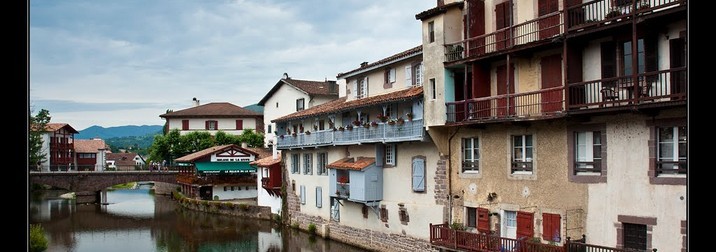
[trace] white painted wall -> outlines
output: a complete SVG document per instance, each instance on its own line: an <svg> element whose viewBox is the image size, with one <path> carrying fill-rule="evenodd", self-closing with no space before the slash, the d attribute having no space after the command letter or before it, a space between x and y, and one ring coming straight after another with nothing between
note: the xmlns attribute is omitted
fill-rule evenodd
<svg viewBox="0 0 716 252"><path fill-rule="evenodd" d="M338 146L331 148L314 148L302 150L297 150L283 151L287 154L284 157L287 173L288 181L295 181L295 190L296 196L300 198L300 186L306 186L306 196L305 204L300 205L302 213L314 216L319 216L325 219L330 219L330 200L329 179L328 172L321 175L317 174L318 153L325 152L328 154L328 164L345 157L345 147ZM304 153L312 154L313 165L311 174L304 174L303 167ZM299 173L292 173L292 154L299 154ZM322 205L320 208L316 206L316 187L322 187L322 192L321 199ZM290 183L286 186L292 186Z"/></svg>
<svg viewBox="0 0 716 252"><path fill-rule="evenodd" d="M236 130L236 120L238 119L243 120L243 129L254 129L254 132L257 132L256 128L257 124L256 119L254 118L173 118L168 120L169 130L178 129L181 135L185 135L192 132L197 131L204 131L208 132L213 135L220 130L228 134L235 135L241 135L243 132L243 130ZM205 130L205 122L209 120L216 120L218 123L218 130ZM189 130L182 130L182 121L185 119L189 119Z"/></svg>
<svg viewBox="0 0 716 252"><path fill-rule="evenodd" d="M281 208L282 198L277 196L271 196L264 188L263 190L261 180L264 174L268 174L268 168L262 167L258 167L257 181L258 195L257 204L260 206L266 206L270 207L273 214L281 214Z"/></svg>
<svg viewBox="0 0 716 252"><path fill-rule="evenodd" d="M212 189L213 193L212 198L217 195L219 198L219 200L240 199L247 199L256 198L258 194L257 186L248 186L249 188L247 191L246 186L241 186L233 185L235 189L231 191L232 184L221 184L219 185L214 185ZM224 189L225 186L229 187L226 192ZM239 186L241 190L238 190Z"/></svg>
<svg viewBox="0 0 716 252"><path fill-rule="evenodd" d="M408 88L410 84L406 84L406 72L405 67L414 64L422 62L422 56L417 56L385 66L382 66L364 73L349 77L345 79L347 89L352 89L354 79L359 81L366 76L368 77L368 92L367 96L374 96L402 90ZM396 72L396 81L387 88L384 87L385 81L385 70L390 68L395 68ZM351 90L351 94L348 96L348 100L354 100L355 90ZM425 78L423 78L423 85L426 84ZM423 77L424 75L424 69L423 71ZM411 81L412 83L412 76Z"/></svg>

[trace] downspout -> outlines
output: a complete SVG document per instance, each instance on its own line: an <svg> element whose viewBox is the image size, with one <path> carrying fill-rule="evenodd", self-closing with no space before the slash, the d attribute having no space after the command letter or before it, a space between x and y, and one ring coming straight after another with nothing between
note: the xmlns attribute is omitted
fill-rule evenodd
<svg viewBox="0 0 716 252"><path fill-rule="evenodd" d="M452 193L452 183L451 176L452 172L451 159L452 155L451 154L451 142L453 138L458 132L461 126L457 126L456 130L450 136L448 140L448 150L447 169L448 191L448 203L449 207L448 214L448 224L452 224L452 220L453 202L454 199Z"/></svg>

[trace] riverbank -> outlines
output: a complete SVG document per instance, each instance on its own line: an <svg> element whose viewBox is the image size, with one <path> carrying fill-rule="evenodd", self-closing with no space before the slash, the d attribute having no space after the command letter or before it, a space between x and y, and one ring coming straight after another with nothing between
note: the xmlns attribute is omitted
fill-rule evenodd
<svg viewBox="0 0 716 252"><path fill-rule="evenodd" d="M276 220L277 217L271 213L271 208L266 206L258 206L255 200L238 200L224 201L202 200L189 198L177 191L173 191L172 196L174 200L178 201L181 206L185 208L197 211L220 214L252 218L264 220Z"/></svg>

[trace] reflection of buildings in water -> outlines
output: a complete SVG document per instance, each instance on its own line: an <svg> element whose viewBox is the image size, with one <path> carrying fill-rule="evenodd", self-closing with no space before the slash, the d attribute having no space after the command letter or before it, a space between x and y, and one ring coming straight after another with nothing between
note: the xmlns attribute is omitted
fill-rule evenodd
<svg viewBox="0 0 716 252"><path fill-rule="evenodd" d="M276 229L271 229L270 232L266 232L258 231L258 251L264 252L265 251L283 251L282 246L281 232L274 230Z"/></svg>

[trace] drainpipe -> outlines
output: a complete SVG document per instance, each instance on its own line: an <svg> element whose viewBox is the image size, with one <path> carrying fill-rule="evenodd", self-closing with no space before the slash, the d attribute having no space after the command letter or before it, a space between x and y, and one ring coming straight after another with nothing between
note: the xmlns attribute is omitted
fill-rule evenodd
<svg viewBox="0 0 716 252"><path fill-rule="evenodd" d="M452 190L452 185L451 176L452 172L451 159L451 142L453 138L458 132L461 126L457 126L456 130L450 136L448 140L448 149L447 170L448 192L448 208L449 206L448 213L448 224L452 224L453 199Z"/></svg>

